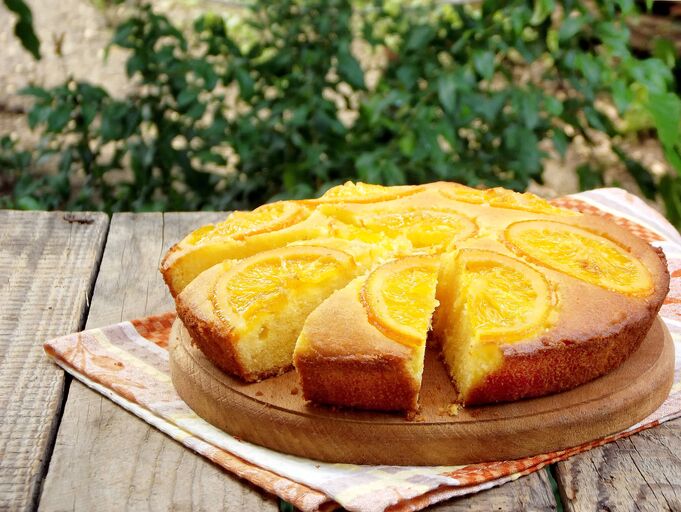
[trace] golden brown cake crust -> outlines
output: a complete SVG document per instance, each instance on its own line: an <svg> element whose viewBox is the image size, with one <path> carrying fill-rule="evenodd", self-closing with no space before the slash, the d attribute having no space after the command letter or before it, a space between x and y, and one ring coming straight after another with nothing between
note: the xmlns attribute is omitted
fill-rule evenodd
<svg viewBox="0 0 681 512"><path fill-rule="evenodd" d="M171 278L170 267L177 257L178 254L181 250L180 244L176 243L170 248L164 256L159 267L159 269L168 288L173 298L174 298L180 293L176 290Z"/></svg>
<svg viewBox="0 0 681 512"><path fill-rule="evenodd" d="M317 354L310 354L296 359L295 365L300 377L304 398L315 403L389 411L415 411L417 407L417 399L420 386L414 382L413 377L406 372L402 358L391 356L368 356L322 357Z"/></svg>

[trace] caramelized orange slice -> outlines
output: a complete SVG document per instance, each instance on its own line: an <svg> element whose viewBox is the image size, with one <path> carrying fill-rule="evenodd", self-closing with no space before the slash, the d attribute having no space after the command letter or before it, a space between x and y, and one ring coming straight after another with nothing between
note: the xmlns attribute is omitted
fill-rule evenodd
<svg viewBox="0 0 681 512"><path fill-rule="evenodd" d="M491 206L495 207L522 210L537 213L572 216L576 216L580 213L554 206L542 198L531 193L519 193L503 188L494 188L486 191L486 200Z"/></svg>
<svg viewBox="0 0 681 512"><path fill-rule="evenodd" d="M359 182L355 183L351 182L347 182L344 184L331 188L318 199L304 200L308 203L338 203L342 202L351 203L370 203L391 200L413 194L421 191L424 187L414 186L393 186L389 187Z"/></svg>
<svg viewBox="0 0 681 512"><path fill-rule="evenodd" d="M477 226L474 221L454 211L437 209L411 209L403 211L383 212L362 216L359 220L363 226L376 231L382 231L391 236L403 235L410 241L415 249L427 248L436 253L441 252L453 241L461 241L474 235L477 231Z"/></svg>
<svg viewBox="0 0 681 512"><path fill-rule="evenodd" d="M523 339L545 325L552 301L550 287L545 277L539 272L523 262L494 251L475 249L461 249L457 257L457 268L459 283L457 290L459 296L453 300L465 302L464 310L470 326L480 342L506 343Z"/></svg>
<svg viewBox="0 0 681 512"><path fill-rule="evenodd" d="M393 261L377 268L368 277L360 293L370 322L384 334L395 341L411 347L417 347L425 343L433 312L437 304L435 296L438 268L438 260L434 257L416 256Z"/></svg>
<svg viewBox="0 0 681 512"><path fill-rule="evenodd" d="M228 216L226 220L215 225L208 225L196 230L185 239L188 244L199 244L216 239L229 238L236 240L242 240L250 236L279 230L297 223L308 217L310 210L299 202L289 201L282 201L263 205L252 211L234 212Z"/></svg>
<svg viewBox="0 0 681 512"><path fill-rule="evenodd" d="M439 192L446 198L458 201L474 204L483 204L485 201L485 191L469 187L455 183L447 182L449 183L442 183L438 188Z"/></svg>
<svg viewBox="0 0 681 512"><path fill-rule="evenodd" d="M353 257L339 250L312 246L294 246L260 253L241 261L220 277L216 283L211 299L218 316L227 320L232 325L240 325L239 318L251 320L261 311L270 313L279 309L285 305L288 293L296 293L334 279L337 274L344 270L355 267Z"/></svg>
<svg viewBox="0 0 681 512"><path fill-rule="evenodd" d="M645 296L652 292L653 288L652 276L645 266L624 247L614 241L576 226L553 221L530 220L518 222L508 226L504 233L505 240L509 246L532 261L600 287L633 296Z"/></svg>
<svg viewBox="0 0 681 512"><path fill-rule="evenodd" d="M481 204L486 203L493 207L520 210L536 213L569 216L577 216L579 213L552 205L547 201L531 193L519 193L503 188L495 188L484 190L474 189L459 185L449 184L449 186L441 189L441 194L448 198L453 200L475 204Z"/></svg>

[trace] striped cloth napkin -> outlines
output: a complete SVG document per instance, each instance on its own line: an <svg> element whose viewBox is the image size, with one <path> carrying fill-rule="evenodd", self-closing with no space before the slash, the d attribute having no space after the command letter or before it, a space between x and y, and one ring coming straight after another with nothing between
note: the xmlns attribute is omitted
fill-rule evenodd
<svg viewBox="0 0 681 512"><path fill-rule="evenodd" d="M674 383L669 396L660 408L644 420L620 433L573 448L517 460L444 467L366 466L325 463L283 454L239 440L211 426L196 415L178 396L171 383L166 345L175 314L171 313L121 323L58 338L45 343L45 351L65 370L84 383L183 444L229 471L282 498L304 511L326 510L341 506L351 511L412 511L422 509L439 501L476 492L511 481L576 454L657 425L667 420L681 416L681 235L660 215L636 197L622 190L610 188L587 192L555 200L555 204L588 213L609 217L665 252L672 277L671 290L660 314L672 334L676 354Z"/></svg>

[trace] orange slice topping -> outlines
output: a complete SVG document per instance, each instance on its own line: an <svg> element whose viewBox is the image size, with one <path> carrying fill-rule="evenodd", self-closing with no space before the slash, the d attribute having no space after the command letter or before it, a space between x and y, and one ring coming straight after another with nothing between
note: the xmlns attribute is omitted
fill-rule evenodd
<svg viewBox="0 0 681 512"><path fill-rule="evenodd" d="M222 319L228 319L231 324L240 324L239 317L250 320L262 311L271 312L280 309L286 302L288 292L313 287L334 279L341 270L355 268L352 256L338 250L312 246L294 246L260 253L241 261L220 277L217 281L211 298L216 312Z"/></svg>
<svg viewBox="0 0 681 512"><path fill-rule="evenodd" d="M458 241L466 239L476 234L477 226L474 221L456 212L450 210L430 209L411 209L402 211L389 211L363 216L358 220L363 226L376 231L382 231L391 236L404 235L416 249L427 248L434 253L442 252L452 241Z"/></svg>
<svg viewBox="0 0 681 512"><path fill-rule="evenodd" d="M653 286L652 277L646 267L623 246L612 240L578 227L554 221L531 220L518 222L508 226L504 233L505 240L510 247L534 262L603 288L634 296L645 296L652 292Z"/></svg>
<svg viewBox="0 0 681 512"><path fill-rule="evenodd" d="M483 204L486 200L485 195L485 191L454 183L443 183L438 188L439 192L446 198L458 201L474 204Z"/></svg>
<svg viewBox="0 0 681 512"><path fill-rule="evenodd" d="M552 205L547 201L531 193L518 193L507 189L499 188L495 188L484 190L474 189L459 185L454 186L450 185L441 189L441 194L448 198L453 200L475 204L481 204L486 203L493 207L520 210L536 213L567 216L575 216L580 215L579 213Z"/></svg>
<svg viewBox="0 0 681 512"><path fill-rule="evenodd" d="M571 216L581 215L576 212L554 206L542 198L531 193L519 193L509 190L501 188L494 188L485 191L486 199L490 206L502 208L514 209L538 213Z"/></svg>
<svg viewBox="0 0 681 512"><path fill-rule="evenodd" d="M347 182L344 184L331 188L318 199L304 200L308 203L370 203L386 201L402 197L416 193L424 189L423 187L415 186L393 186L389 187L359 182L355 183L351 182Z"/></svg>
<svg viewBox="0 0 681 512"><path fill-rule="evenodd" d="M221 238L230 238L236 240L242 240L250 236L279 230L302 221L309 215L310 210L299 202L287 201L282 201L263 205L252 211L234 212L228 216L226 220L218 224L205 226L196 230L186 239L188 243L194 245Z"/></svg>
<svg viewBox="0 0 681 512"><path fill-rule="evenodd" d="M477 249L461 249L457 257L457 271L459 275L458 297L454 301L465 301L464 309L471 326L480 342L508 343L525 338L545 325L552 302L550 287L545 277L539 272L523 262L493 251Z"/></svg>
<svg viewBox="0 0 681 512"><path fill-rule="evenodd" d="M385 335L394 340L409 347L417 347L425 343L433 312L437 304L435 296L438 268L438 260L434 257L416 256L393 261L377 268L368 277L361 291L361 299L367 312L369 321Z"/></svg>

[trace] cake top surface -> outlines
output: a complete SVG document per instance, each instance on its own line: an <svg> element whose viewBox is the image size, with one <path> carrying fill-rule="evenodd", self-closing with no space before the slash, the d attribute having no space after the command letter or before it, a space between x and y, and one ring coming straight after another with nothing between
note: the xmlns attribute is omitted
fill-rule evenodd
<svg viewBox="0 0 681 512"><path fill-rule="evenodd" d="M248 212L235 212L221 223L197 229L173 248L164 271L165 279L181 266L182 256L208 250L217 252L222 259L241 259L247 253L248 265L240 263L218 280L213 291L217 309L249 314L254 306L267 309L275 287L295 286L300 276L291 270L298 265L303 280L334 270L340 258L306 260L303 253L316 250L345 255L359 269L369 274L358 292L372 324L390 339L407 346L420 343L419 304L420 287L427 287L440 261L455 260L463 280L459 285L470 290L468 307L485 340L498 339L511 346L515 341L546 340L546 331L550 328L554 339L577 338L586 332L607 329L612 321L643 310L667 291L660 284L665 273L664 263L649 245L607 219L585 215L554 206L537 196L500 189L479 190L444 182L417 186L385 187L360 183L347 183L333 188L317 199L275 202ZM557 311L586 311L584 306L606 308L611 314L574 319ZM293 259L291 265L276 264L278 251ZM393 259L398 262L391 266L384 263Z"/></svg>

